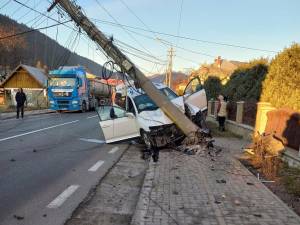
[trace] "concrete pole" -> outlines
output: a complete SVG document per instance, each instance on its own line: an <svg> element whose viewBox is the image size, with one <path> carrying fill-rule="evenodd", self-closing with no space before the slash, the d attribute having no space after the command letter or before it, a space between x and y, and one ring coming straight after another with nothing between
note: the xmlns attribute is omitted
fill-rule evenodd
<svg viewBox="0 0 300 225"><path fill-rule="evenodd" d="M117 64L135 81L139 84L139 85L146 93L163 111L178 127L186 136L191 136L199 130L198 126L196 125L190 120L174 105L169 100L166 96L162 94L144 74L112 43L112 40L108 39L83 13L80 8L75 6L70 0L59 0L58 3L68 14L76 23L79 26L85 31L90 38L94 41L106 52L108 56L112 58L116 64Z"/></svg>

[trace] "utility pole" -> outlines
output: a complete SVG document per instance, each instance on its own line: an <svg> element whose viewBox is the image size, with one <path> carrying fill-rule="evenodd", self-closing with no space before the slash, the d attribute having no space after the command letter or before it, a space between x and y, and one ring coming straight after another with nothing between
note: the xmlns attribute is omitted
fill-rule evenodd
<svg viewBox="0 0 300 225"><path fill-rule="evenodd" d="M169 61L166 73L166 78L165 82L168 87L171 88L172 84L172 80L173 62L174 50L172 46L169 51L168 49L168 56L169 58L168 63Z"/></svg>
<svg viewBox="0 0 300 225"><path fill-rule="evenodd" d="M86 32L88 36L100 46L115 63L119 65L121 69L129 75L133 80L138 82L140 86L146 93L178 127L185 135L189 137L195 134L199 129L197 125L196 125L190 120L174 105L170 102L168 98L159 91L153 84L132 62L114 45L112 40L108 39L83 13L80 8L74 5L72 1L68 0L56 0L49 9L52 7L53 9L53 4L59 4L75 22L79 26Z"/></svg>

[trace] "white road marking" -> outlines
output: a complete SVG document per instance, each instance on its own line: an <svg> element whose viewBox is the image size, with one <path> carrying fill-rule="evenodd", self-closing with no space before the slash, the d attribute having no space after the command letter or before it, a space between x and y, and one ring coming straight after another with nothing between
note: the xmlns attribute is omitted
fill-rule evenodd
<svg viewBox="0 0 300 225"><path fill-rule="evenodd" d="M112 148L109 152L109 154L112 154L118 151L119 149L119 147L115 146L117 147Z"/></svg>
<svg viewBox="0 0 300 225"><path fill-rule="evenodd" d="M95 172L103 165L104 161L100 160L98 162L93 165L89 170L88 168L88 171L93 172Z"/></svg>
<svg viewBox="0 0 300 225"><path fill-rule="evenodd" d="M101 144L106 142L103 140L96 139L92 139L80 138L79 140L87 142L96 143L98 143Z"/></svg>
<svg viewBox="0 0 300 225"><path fill-rule="evenodd" d="M0 139L0 142L5 141L11 139L12 139L23 136L39 132L46 130L47 130L58 127L74 123L79 122L79 120L75 120L73 121L64 123L56 125L55 125L48 127L32 131L20 134L5 138Z"/></svg>
<svg viewBox="0 0 300 225"><path fill-rule="evenodd" d="M89 119L94 118L99 116L97 115L93 115L95 116L90 116L85 119Z"/></svg>
<svg viewBox="0 0 300 225"><path fill-rule="evenodd" d="M79 187L79 185L72 185L70 186L66 189L51 202L47 205L47 208L57 208L61 206Z"/></svg>

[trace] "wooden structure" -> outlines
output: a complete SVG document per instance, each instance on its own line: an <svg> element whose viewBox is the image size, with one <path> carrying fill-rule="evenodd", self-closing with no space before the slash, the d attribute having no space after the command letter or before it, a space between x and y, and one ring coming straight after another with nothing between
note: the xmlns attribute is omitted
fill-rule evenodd
<svg viewBox="0 0 300 225"><path fill-rule="evenodd" d="M1 99L1 95L3 100L2 104L11 105L15 105L15 101L14 98L15 94L19 88L23 88L23 89L27 96L28 100L29 106L39 106L43 103L46 103L46 90L48 75L41 69L22 64L18 65L13 71L0 85L0 101ZM1 104L1 100L0 103Z"/></svg>

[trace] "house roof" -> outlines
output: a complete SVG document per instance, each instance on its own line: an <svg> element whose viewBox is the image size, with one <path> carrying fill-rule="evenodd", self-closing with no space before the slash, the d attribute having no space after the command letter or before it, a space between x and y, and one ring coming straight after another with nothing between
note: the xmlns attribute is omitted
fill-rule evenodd
<svg viewBox="0 0 300 225"><path fill-rule="evenodd" d="M41 86L45 86L46 82L48 78L44 71L38 68L30 66L23 64L19 64L15 69L0 85L0 87L4 87L3 86L15 73L16 72L21 68L25 69Z"/></svg>

